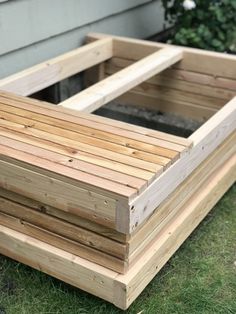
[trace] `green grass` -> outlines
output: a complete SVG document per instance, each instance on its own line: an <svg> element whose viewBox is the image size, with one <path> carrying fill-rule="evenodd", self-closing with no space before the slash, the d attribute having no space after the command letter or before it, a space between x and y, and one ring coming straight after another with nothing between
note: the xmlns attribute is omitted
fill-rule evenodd
<svg viewBox="0 0 236 314"><path fill-rule="evenodd" d="M229 314L236 313L236 192L236 183L211 212L158 275L153 280L127 312L136 314L140 312L150 314L173 314L177 313L198 314ZM109 313L124 313L111 305L78 289L74 288L48 276L4 257L0 256L0 314L52 314L56 313L77 314L94 313L98 314Z"/></svg>

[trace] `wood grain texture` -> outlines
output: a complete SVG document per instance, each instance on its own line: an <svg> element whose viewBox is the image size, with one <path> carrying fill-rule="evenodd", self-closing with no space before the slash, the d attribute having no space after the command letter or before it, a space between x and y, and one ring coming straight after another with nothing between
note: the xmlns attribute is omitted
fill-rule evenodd
<svg viewBox="0 0 236 314"><path fill-rule="evenodd" d="M28 236L22 234L0 225L0 252L3 254L53 276L79 288L89 292L114 304L118 307L124 310L133 302L145 287L164 265L170 257L179 247L236 179L236 155L226 162L224 166L215 173L212 176L199 190L197 194L189 202L182 214L175 219L172 222L161 236L156 239L155 243L147 250L145 254L131 270L125 275L119 275L115 272L81 258Z"/></svg>
<svg viewBox="0 0 236 314"><path fill-rule="evenodd" d="M232 80L221 78L216 78L212 75L208 75L201 73L197 72L197 68L193 73L193 71L181 70L175 69L173 65L173 67L169 68L154 76L146 81L151 84L162 87L167 87L172 89L185 91L191 93L198 95L202 95L209 96L216 98L224 99L226 101L230 99L235 96L236 88L236 80ZM103 63L104 65L104 74L111 75L132 64L133 64L134 60L113 57ZM227 86L226 81L228 84Z"/></svg>
<svg viewBox="0 0 236 314"><path fill-rule="evenodd" d="M185 70L195 72L197 67L197 72L217 77L235 80L236 73L235 62L235 56L209 51L198 49L191 48L187 47L182 47L184 54L182 61L175 65L175 69ZM172 47L172 45L149 41L109 35L96 33L90 33L87 37L88 42L108 37L113 39L113 56L133 60L138 60L156 51L156 50L165 48Z"/></svg>
<svg viewBox="0 0 236 314"><path fill-rule="evenodd" d="M62 55L27 69L1 80L0 81L0 90L3 90L15 93L20 95L27 96L43 89L84 70L108 59L112 57L112 39L107 38L71 51Z"/></svg>
<svg viewBox="0 0 236 314"><path fill-rule="evenodd" d="M215 151L172 193L168 199L159 206L149 220L144 223L140 228L127 239L123 239L123 243L120 242L120 238L111 239L109 233L100 232L99 228L89 231L90 224L80 226L76 226L74 220L67 222L67 216L61 216L57 214L59 210L54 209L53 211L42 205L32 200L24 199L19 195L0 189L0 209L1 223L5 226L28 235L60 248L64 249L69 252L97 263L120 273L124 273L131 268L145 251L152 243L158 235L162 233L171 220L177 215L182 213L184 207L191 197L196 194L199 188L212 173L226 162L236 151L235 142L236 134L233 134ZM52 217L51 215L55 216L55 210L57 217ZM115 236L120 236L117 232Z"/></svg>
<svg viewBox="0 0 236 314"><path fill-rule="evenodd" d="M190 138L194 143L192 148L188 155L182 158L173 165L161 176L149 186L143 194L130 203L130 206L134 209L130 212L131 216L130 221L131 222L130 226L132 231L153 212L153 207L155 203L155 208L188 176L199 166L201 162L223 142L236 128L236 98L234 98L211 118L206 123L190 136Z"/></svg>
<svg viewBox="0 0 236 314"><path fill-rule="evenodd" d="M192 103L180 100L176 100L172 98L163 100L158 97L152 96L146 93L138 91L131 91L116 99L119 103L127 105L133 105L136 107L144 108L155 111L159 111L174 114L188 118L191 118L200 122L204 122L211 117L217 112L217 109L209 108L211 107L197 105Z"/></svg>
<svg viewBox="0 0 236 314"><path fill-rule="evenodd" d="M101 235L109 239L111 239L123 244L126 243L128 237L126 235L119 233L113 229L110 228L100 222L100 218L93 214L93 220L84 218L85 217L75 215L68 212L65 212L57 208L50 206L46 204L24 196L5 189L0 188L0 196L5 199L10 201L13 200L16 204L22 205L35 211L41 213L45 214L60 220L79 227Z"/></svg>
<svg viewBox="0 0 236 314"><path fill-rule="evenodd" d="M75 128L75 125L83 126L102 131L106 131L107 133L111 133L115 135L119 135L133 139L133 137L142 139L144 143L153 143L153 138L160 139L187 147L191 145L191 141L187 139L173 135L154 130L149 130L149 129L110 119L103 117L85 113L81 112L72 111L58 106L51 106L51 104L43 102L33 99L26 97L17 96L11 93L7 93L2 90L0 94L1 103L24 109L28 110L35 113L39 113L44 116L56 118L58 122L63 123L61 121L70 122L71 126ZM141 136L140 138L139 137L138 134L143 135L147 135L145 137ZM17 106L15 105L17 100ZM92 135L96 135L96 133ZM130 132L123 132L128 131Z"/></svg>
<svg viewBox="0 0 236 314"><path fill-rule="evenodd" d="M120 273L124 273L126 269L126 263L125 261L114 256L95 249L90 246L84 245L79 242L69 239L36 226L24 221L24 220L0 213L1 225L12 229L22 233L26 235L31 236L39 240L54 246L65 251L81 257L112 270Z"/></svg>
<svg viewBox="0 0 236 314"><path fill-rule="evenodd" d="M160 236L158 236L152 246L147 249L143 255L133 267L129 271L126 275L119 275L116 279L117 283L115 287L120 289L122 297L118 300L116 305L126 310L152 279L160 270L185 240L193 231L222 196L235 181L236 179L236 155L234 155L221 167L200 187L198 191L189 201L182 213L174 218L170 224Z"/></svg>
<svg viewBox="0 0 236 314"><path fill-rule="evenodd" d="M67 100L63 101L60 105L74 110L79 110L87 112L92 112L107 103L149 78L182 59L182 49L166 48L150 55L131 65L108 78L101 81Z"/></svg>
<svg viewBox="0 0 236 314"><path fill-rule="evenodd" d="M149 219L142 224L130 237L128 243L129 265L135 262L137 258L151 243L156 236L162 232L173 217L181 213L183 208L192 196L196 194L201 185L218 169L225 164L229 158L236 154L236 148L235 144L236 140L236 134L235 132L225 140L205 161L201 163L183 183L179 185L171 195L159 206L156 209Z"/></svg>

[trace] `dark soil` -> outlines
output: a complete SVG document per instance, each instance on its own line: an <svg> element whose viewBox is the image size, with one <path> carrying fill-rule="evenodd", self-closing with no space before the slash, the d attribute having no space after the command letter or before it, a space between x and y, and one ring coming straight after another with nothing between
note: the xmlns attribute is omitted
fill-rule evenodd
<svg viewBox="0 0 236 314"><path fill-rule="evenodd" d="M193 133L196 129L200 127L201 123L197 121L170 113L163 113L159 111L148 110L144 108L142 108L127 104L128 105L122 105L118 103L114 102L100 108L100 109L95 112L96 114L117 120L122 121L160 131L169 133L184 137L187 137Z"/></svg>

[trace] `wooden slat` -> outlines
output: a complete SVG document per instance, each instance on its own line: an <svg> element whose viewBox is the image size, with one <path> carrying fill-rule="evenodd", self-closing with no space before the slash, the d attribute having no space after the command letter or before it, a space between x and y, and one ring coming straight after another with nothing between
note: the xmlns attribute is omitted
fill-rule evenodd
<svg viewBox="0 0 236 314"><path fill-rule="evenodd" d="M8 123L2 123L0 127L1 133L10 138L16 139L20 141L35 145L67 156L67 161L71 160L76 162L76 159L82 161L90 163L90 164L99 166L122 173L148 181L152 181L154 177L160 174L163 170L162 166L146 162L143 161L143 166L142 164L142 160L134 159L121 155L113 153L109 155L109 151L98 149L97 155L93 155L96 149L89 146L85 146L86 150L81 147L80 143L59 137L54 136L45 141L42 135L46 136L49 134L45 132L35 132L31 130L27 132L20 131L25 129L20 126ZM77 170L79 170L85 173L88 172L83 167ZM118 156L120 156L120 160L119 162ZM65 159L62 155L62 160ZM133 159L133 164L130 163Z"/></svg>
<svg viewBox="0 0 236 314"><path fill-rule="evenodd" d="M147 188L145 192L129 204L133 210L129 213L131 214L130 221L130 231L133 230L152 213L154 209L197 167L210 153L236 129L236 97L226 105L212 117L201 127L189 137L194 143L188 156L184 156L168 169L167 169L163 175L158 178L154 183ZM125 226L119 226L123 229Z"/></svg>
<svg viewBox="0 0 236 314"><path fill-rule="evenodd" d="M79 287L93 294L103 298L108 301L113 302L114 292L113 290L114 280L117 275L117 272L112 271L67 252L23 234L0 225L0 252L3 254L37 269L45 272L75 286Z"/></svg>
<svg viewBox="0 0 236 314"><path fill-rule="evenodd" d="M222 196L235 181L236 179L236 155L234 155L221 167L215 171L215 173L202 185L198 191L186 205L182 213L175 217L168 227L161 235L156 238L154 242L145 252L142 256L130 270L126 275L120 275L116 278L117 282L116 287L116 294L120 294L121 299L117 299L116 305L124 309L128 308L131 304L143 290L152 279L160 270L185 240L193 231Z"/></svg>
<svg viewBox="0 0 236 314"><path fill-rule="evenodd" d="M135 91L131 91L119 97L117 100L120 104L133 105L137 107L146 108L151 110L164 112L173 113L180 116L189 117L200 122L204 122L205 121L215 114L219 110L214 109L204 106L195 105L188 102L176 100L172 98L172 99L164 101L154 96L151 96L145 93Z"/></svg>
<svg viewBox="0 0 236 314"><path fill-rule="evenodd" d="M106 60L112 57L112 39L106 38L84 46L37 65L8 77L4 79L0 80L0 90L3 90L13 92L17 94L26 96L32 94L73 75L83 71L88 68Z"/></svg>
<svg viewBox="0 0 236 314"><path fill-rule="evenodd" d="M158 86L162 86L194 93L194 94L198 94L228 100L235 96L236 90L236 80L232 80L220 78L216 78L212 76L196 72L180 70L172 68L169 68L151 78L147 81ZM134 60L118 58L112 58L104 63L104 75L108 74L111 75L132 64L136 61Z"/></svg>
<svg viewBox="0 0 236 314"><path fill-rule="evenodd" d="M90 231L116 241L120 243L126 243L127 237L126 235L119 233L113 229L107 227L100 223L99 217L96 217L96 215L93 215L94 221L86 219L81 216L77 216L68 212L65 212L54 207L48 205L42 202L37 201L16 193L0 188L0 196L7 200L14 200L17 204L25 206L37 212L45 214L60 220L62 220L71 224Z"/></svg>
<svg viewBox="0 0 236 314"><path fill-rule="evenodd" d="M36 143L33 141L27 140L27 138L17 136L17 133L11 132L7 132L0 128L0 144L11 148L17 151L28 152L40 158L46 159L57 164L61 164L76 170L84 170L84 172L89 173L94 176L103 178L122 184L122 185L131 187L140 191L144 189L147 185L147 183L144 179L140 179L134 176L133 177L129 175L114 170L116 168L120 171L119 166L122 168L122 165L118 165L117 168L114 164L113 170L89 163L76 158L75 154L69 154L63 150L55 152L33 145ZM130 168L128 167L124 168L124 173L125 171L129 172ZM45 145L46 148L51 146L49 142L49 146ZM136 175L135 170L133 170L133 174ZM136 169L138 177L138 169Z"/></svg>
<svg viewBox="0 0 236 314"><path fill-rule="evenodd" d="M194 195L199 188L212 173L222 165L235 153L235 149L234 145L236 133L229 138L189 177L170 197L166 202L159 207L156 213L139 231L132 235L127 248L126 246L106 238L102 235L80 228L49 216L22 205L17 204L12 197L10 200L0 197L0 211L6 214L20 219L21 223L11 217L5 217L0 215L2 220L2 224L15 230L23 232L25 234L32 236L66 250L70 252L98 263L119 272L123 272L134 263L142 252L173 218L177 214L182 212L182 208L187 201ZM123 260L123 264L119 261L96 252L97 249L107 254L114 256ZM67 238L93 248L94 250L90 257L91 250L73 242L65 240ZM41 228L46 229L45 233ZM62 239L56 235L62 236Z"/></svg>
<svg viewBox="0 0 236 314"><path fill-rule="evenodd" d="M11 93L8 93L1 91L0 96L1 103L6 103L11 106L21 108L47 116L55 117L56 119L88 127L118 135L126 136L139 138L138 134L145 135L147 137L141 137L145 143L149 143L149 137L152 141L152 138L160 139L187 147L191 146L191 141L187 139L173 135L154 130L149 129L137 126L107 118L81 112L76 111L72 111L58 106L52 106L48 103L38 101L34 99L17 96ZM135 134L124 132L122 131L131 131L137 134Z"/></svg>
<svg viewBox="0 0 236 314"><path fill-rule="evenodd" d="M41 212L39 212L24 205L17 204L14 199L8 200L0 196L0 212L4 213L11 216L18 218L22 220L22 222L26 222L64 237L80 243L87 246L111 255L121 259L125 259L127 255L126 248L125 244L120 243L116 241L110 239L105 236L99 234L77 226L57 218L51 216Z"/></svg>
<svg viewBox="0 0 236 314"><path fill-rule="evenodd" d="M201 73L218 77L235 80L236 73L236 69L235 65L236 63L235 56L229 54L225 54L209 51L198 49L191 48L187 47L180 47L184 53L182 61L175 65L174 68L184 70ZM113 57L119 57L132 60L138 60L154 52L158 49L168 48L169 47L174 47L171 45L144 40L134 39L123 37L107 35L106 34L90 33L87 37L88 42L108 37L113 39ZM177 48L179 46L173 46Z"/></svg>
<svg viewBox="0 0 236 314"><path fill-rule="evenodd" d="M37 182L36 177L42 175L42 181L45 174L46 174L45 183L48 181L49 186L53 184L54 179L53 178L61 184L68 182L76 185L80 191L84 193L84 206L86 209L86 194L90 195L92 200L97 198L91 194L100 192L101 200L102 210L104 210L104 196L110 197L114 201L120 199L126 200L132 195L137 195L137 190L130 187L115 183L89 174L81 171L72 169L63 165L56 164L46 159L40 158L27 152L17 150L17 155L15 149L4 145L0 145L1 151L0 158L3 169L5 163L7 168L8 167L12 174L12 184L14 187L13 172L13 168L24 176L24 172L29 173L29 176L34 177L35 183ZM7 187L6 179L2 179L1 182L3 189L5 183ZM91 209L95 210L98 207L93 205ZM83 197L82 197L78 201L82 201ZM24 186L20 187L24 190ZM47 189L45 185L43 189ZM52 177L52 183L50 180ZM7 178L7 173L5 172Z"/></svg>
<svg viewBox="0 0 236 314"><path fill-rule="evenodd" d="M158 73L182 59L182 53L181 49L167 48L146 57L125 69L98 83L78 94L59 104L64 107L76 110L82 110L87 112L91 112L95 110L124 93L130 89Z"/></svg>
<svg viewBox="0 0 236 314"><path fill-rule="evenodd" d="M204 184L179 217L173 221L162 235L156 239L152 246L146 250L145 254L143 255L126 275L119 275L115 272L81 258L28 236L22 234L4 226L0 226L0 253L19 261L44 272L106 300L114 304L121 309L127 309L151 280L159 271L173 254L226 191L236 179L236 156L234 156Z"/></svg>
<svg viewBox="0 0 236 314"><path fill-rule="evenodd" d="M173 100L183 101L202 106L211 107L214 109L219 109L228 101L236 95L236 91L227 91L221 88L214 89L214 87L210 87L184 81L178 80L161 75L158 75L141 84L131 90L133 92L140 92L149 96L154 96L158 99L165 101L174 101ZM105 73L106 77L118 72L115 69Z"/></svg>
<svg viewBox="0 0 236 314"><path fill-rule="evenodd" d="M146 133L142 132L135 132L136 129L129 128L125 129L120 127L112 126L113 120L104 118L96 120L101 117L98 117L86 114L81 117L80 116L66 115L60 110L61 106L58 111L56 106L55 110L50 106L42 107L39 102L36 107L37 102L32 101L32 104L25 104L20 101L16 103L10 99L5 100L5 97L0 97L0 101L3 105L6 104L15 108L16 113L19 112L19 108L28 109L29 111L36 112L44 116L45 121L61 127L60 134L69 130L72 130L81 134L76 136L77 140L87 143L89 139L83 141L84 133L89 135L91 137L106 140L109 148L109 142L122 145L122 152L124 147L133 149L174 159L178 158L179 152L184 153L188 150L191 145L191 141L178 137L176 137L166 134L167 139L165 141L165 133L157 132L145 129ZM26 102L28 100L24 98L21 100ZM180 139L180 143L176 143L178 138ZM90 138L90 141L96 141ZM131 155L135 154L134 150Z"/></svg>
<svg viewBox="0 0 236 314"><path fill-rule="evenodd" d="M132 92L137 92L145 94L149 96L154 97L164 103L171 100L180 101L192 104L195 104L199 106L211 108L214 110L218 110L226 104L227 100L214 97L205 96L205 95L191 93L187 91L179 90L161 86L147 82L141 84L132 90ZM228 98L228 102L234 96L234 95Z"/></svg>
<svg viewBox="0 0 236 314"><path fill-rule="evenodd" d="M175 190L155 211L149 219L145 222L130 236L128 253L129 255L129 262L135 262L137 257L151 242L159 233L161 233L171 219L175 216L182 212L182 208L204 183L214 172L225 164L229 158L236 154L236 146L234 145L236 141L236 132L235 132L225 140L204 162L200 164L186 180L180 185Z"/></svg>
<svg viewBox="0 0 236 314"><path fill-rule="evenodd" d="M0 160L0 187L39 201L64 211L90 218L92 219L93 215L105 218L108 226L114 222L116 209L117 205L115 200L92 192L73 185L63 181L60 181L52 177L49 177L39 172L33 172L32 170L21 167L18 162L16 166L12 163ZM1 149L5 149L1 145ZM21 154L18 151L17 154Z"/></svg>
<svg viewBox="0 0 236 314"><path fill-rule="evenodd" d="M156 154L146 153L142 151L127 148L124 144L121 146L115 143L108 143L104 140L97 139L92 137L92 132L91 130L89 136L78 133L70 130L62 129L59 123L54 125L50 125L20 116L16 114L3 111L0 110L0 116L3 121L0 121L1 128L11 129L26 134L34 136L39 138L39 140L34 142L40 142L40 135L42 139L47 138L48 141L54 142L71 148L71 153L74 147L74 155L76 158L76 149L102 157L116 161L150 171L157 171L161 169L160 165L168 166L171 161L171 158L166 158ZM175 156L175 152L170 151L170 157ZM157 148L158 152L162 153L162 150ZM108 150L107 154L104 153ZM153 149L155 153L155 148L153 148Z"/></svg>
<svg viewBox="0 0 236 314"><path fill-rule="evenodd" d="M0 212L0 218L1 224L7 227L22 233L26 235L31 236L39 240L43 241L68 252L81 257L115 271L119 273L124 273L126 268L126 262L123 260L90 247L64 237L60 236L59 235L43 229L39 227L26 222L20 218L16 218L9 215L4 214Z"/></svg>

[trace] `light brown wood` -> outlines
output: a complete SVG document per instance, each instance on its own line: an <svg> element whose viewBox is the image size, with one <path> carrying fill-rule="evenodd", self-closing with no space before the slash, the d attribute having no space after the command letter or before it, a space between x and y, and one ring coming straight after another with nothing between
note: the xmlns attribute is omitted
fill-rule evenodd
<svg viewBox="0 0 236 314"><path fill-rule="evenodd" d="M44 114L44 108L40 108L39 104L27 105L22 104L20 100L16 103L9 98L9 99L0 96L1 110L8 113L8 115L2 116L3 118L10 117L14 122L23 121L23 124L30 129L34 129L37 125L40 130L49 131L50 134L58 135L62 137L66 137L70 140L77 140L81 145L90 143L97 147L132 156L138 154L144 158L149 155L144 153L154 154L171 158L176 158L179 152L184 153L186 148L190 147L192 142L176 136L172 136L167 134L165 139L164 133L152 131L143 134L134 130L131 130L106 124L106 121L111 119L101 119L100 124L96 121L89 121L83 118L67 117L61 112L54 113L54 110L47 110ZM9 115L11 113L15 114L13 116ZM47 109L51 109L49 105ZM136 152L141 150L141 153Z"/></svg>
<svg viewBox="0 0 236 314"><path fill-rule="evenodd" d="M164 101L154 96L151 96L145 93L140 92L136 91L130 91L117 99L118 103L132 105L142 108L146 108L151 110L165 112L175 114L181 117L182 116L189 118L189 117L195 120L200 122L204 122L212 116L217 112L217 110L204 106L195 105L188 102L176 100L172 98L172 99Z"/></svg>
<svg viewBox="0 0 236 314"><path fill-rule="evenodd" d="M43 89L62 80L80 72L88 68L106 60L112 57L112 38L106 38L84 46L37 65L8 77L4 79L0 80L0 90L10 91L16 94L27 96Z"/></svg>
<svg viewBox="0 0 236 314"><path fill-rule="evenodd" d="M130 202L130 207L134 209L130 213L130 232L138 227L141 221L144 221L153 211L153 206L155 208L172 193L177 186L193 171L210 155L229 135L235 131L236 127L236 97L235 97L196 131L189 137L193 142L193 146L188 156L183 157L168 169L165 172L165 173L152 183L145 191L142 195L138 196L135 200ZM121 225L119 230L120 231L124 226Z"/></svg>
<svg viewBox="0 0 236 314"><path fill-rule="evenodd" d="M83 218L84 217L74 215L68 212L61 211L57 208L50 206L46 204L13 192L0 188L0 196L7 200L14 200L14 202L18 204L31 209L40 213L56 218L73 225L90 231L116 241L123 244L127 242L127 236L105 226L99 222L99 217L96 217L96 215L93 215L94 221ZM9 210L9 208L7 209L4 210Z"/></svg>
<svg viewBox="0 0 236 314"><path fill-rule="evenodd" d="M105 104L116 98L133 87L138 85L149 78L182 59L182 53L181 49L167 48L148 56L113 75L92 86L84 91L83 91L59 104L64 107L76 110L80 110L88 112L92 112Z"/></svg>
<svg viewBox="0 0 236 314"><path fill-rule="evenodd" d="M103 267L90 262L40 241L12 230L3 226L0 227L0 252L5 255L38 269L111 302L121 309L125 309L129 306L182 243L195 228L219 199L236 179L236 155L225 163L224 166L211 176L199 190L197 194L189 202L182 214L175 219L173 221L161 236L159 236L153 244L126 275L120 275Z"/></svg>
<svg viewBox="0 0 236 314"><path fill-rule="evenodd" d="M0 97L1 104L6 104L15 108L25 109L32 112L40 114L47 117L47 119L56 118L58 123L62 123L63 129L66 129L66 124L64 123L70 122L70 127L78 131L80 125L84 127L88 127L96 130L103 131L124 137L135 139L139 138L145 143L153 144L153 138L181 145L187 147L191 146L191 141L177 136L136 126L126 123L98 116L70 110L57 106L52 106L48 103L41 102L34 99L17 96L11 93L1 92ZM97 137L97 131L92 134ZM160 142L155 141L155 144L160 144ZM146 135L145 137L138 135Z"/></svg>
<svg viewBox="0 0 236 314"><path fill-rule="evenodd" d="M31 266L32 267L45 272L57 278L87 291L108 301L113 302L114 295L113 286L114 280L117 275L117 272L112 271L62 250L26 235L5 227L1 225L0 230L0 253Z"/></svg>
<svg viewBox="0 0 236 314"><path fill-rule="evenodd" d="M192 116L207 121L187 139L62 107L56 106L6 92L0 92L0 252L101 297L124 309L128 307L200 222L217 201L236 180L236 103L235 90L236 84L235 57L221 54L185 48L171 47L167 45L106 35L94 34L88 39L95 42L54 60L46 67L40 65L4 80L6 88L12 88L25 93L57 81L60 77L53 72L59 65L63 77L90 66L94 66L87 74L87 80L95 85L69 100L86 108L95 109L118 96L120 100L147 106ZM43 73L47 73L46 80L42 82Z"/></svg>
<svg viewBox="0 0 236 314"><path fill-rule="evenodd" d="M84 246L93 248L94 250L98 250L121 259L126 259L127 254L125 245L118 242L107 237L80 227L76 226L73 224L51 216L33 209L24 205L19 204L13 199L9 200L2 197L0 197L0 212L13 217L20 219L23 225L26 223L37 226L42 229L49 231L63 237L74 241L83 244ZM93 253L95 256L96 252ZM69 250L69 243L68 248Z"/></svg>
<svg viewBox="0 0 236 314"><path fill-rule="evenodd" d="M236 90L236 81L232 81L229 85L230 89L227 88L224 83L228 79L223 79L216 81L213 76L205 75L201 73L181 70L169 68L151 78L147 81L151 84L162 87L167 87L176 90L180 90L185 91L189 93L194 93L197 97L197 95L201 95L210 96L216 98L224 99L225 102L230 100L231 98L235 96ZM104 63L104 75L111 75L135 62L129 59L116 58L112 58ZM222 86L219 84L222 80Z"/></svg>
<svg viewBox="0 0 236 314"><path fill-rule="evenodd" d="M126 287L122 294L123 298L118 300L116 305L124 309L128 308L150 281L160 270L185 240L198 225L231 185L236 181L236 155L234 155L203 184L195 195L189 201L182 213L175 218L160 236L158 236L153 244L130 270L125 276L120 275L116 278L117 282L120 282L120 289Z"/></svg>
<svg viewBox="0 0 236 314"><path fill-rule="evenodd" d="M69 239L36 226L17 218L1 213L0 212L0 217L1 225L12 229L22 233L26 235L31 236L39 240L64 250L75 255L96 263L119 273L124 273L126 269L126 262L118 258L95 249L90 246L84 245L80 243L73 240Z"/></svg>
<svg viewBox="0 0 236 314"><path fill-rule="evenodd" d="M103 217L107 224L114 222L117 203L114 199L97 194L68 183L48 176L39 172L38 173L14 163L8 159L8 162L1 160L0 163L0 185L1 187L14 192L19 193L27 197L32 198L49 205L71 213L84 216L85 215L92 219L93 215Z"/></svg>
<svg viewBox="0 0 236 314"><path fill-rule="evenodd" d="M191 71L201 73L208 75L212 75L218 78L235 79L236 72L235 67L235 56L229 54L225 54L209 51L180 46L179 48L183 49L184 55L182 61L175 65L174 68L178 69ZM117 57L122 58L133 60L138 60L158 50L165 48L172 47L171 45L149 41L109 35L96 33L90 33L87 37L88 42L94 41L108 37L113 39L113 57Z"/></svg>
<svg viewBox="0 0 236 314"><path fill-rule="evenodd" d="M236 141L236 131L231 136L224 141L195 171L193 171L191 175L159 206L157 208L149 219L142 224L130 237L128 244L129 263L131 264L135 262L137 258L155 238L165 227L172 218L182 212L182 209L191 197L196 194L201 185L204 184L205 180L211 176L215 171L225 164L230 157L236 154L236 146L234 145Z"/></svg>
<svg viewBox="0 0 236 314"><path fill-rule="evenodd" d="M236 133L231 136L196 169L176 190L170 196L164 203L159 206L149 220L143 224L141 228L131 235L129 241L122 244L111 240L102 234L92 232L80 227L79 228L74 225L74 220L71 224L45 214L45 208L39 213L41 205L36 204L36 210L25 206L25 201L14 194L0 189L0 212L11 216L9 217L1 216L2 222L5 226L21 232L39 239L75 254L119 272L123 273L136 262L139 257L153 241L158 234L162 233L167 224L177 215L182 212L186 202L193 196L208 177L217 169L227 161L232 154L235 154L236 147L234 146ZM35 208L35 203L27 199L26 204ZM95 250L101 251L106 254L102 255ZM112 257L120 258L119 261ZM49 210L49 214L55 214ZM19 201L22 205L15 203ZM11 218L15 216L18 220ZM113 257L106 256L107 254ZM67 219L67 217L62 218Z"/></svg>

